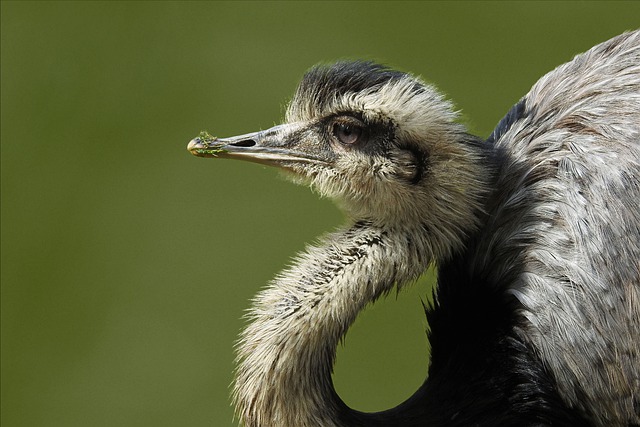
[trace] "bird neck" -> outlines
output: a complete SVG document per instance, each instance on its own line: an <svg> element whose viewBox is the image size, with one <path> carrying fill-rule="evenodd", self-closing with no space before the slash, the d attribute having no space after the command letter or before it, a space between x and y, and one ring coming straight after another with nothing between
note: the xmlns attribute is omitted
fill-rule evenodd
<svg viewBox="0 0 640 427"><path fill-rule="evenodd" d="M238 365L235 382L234 397L238 414L246 427L293 426L346 426L350 411L337 395L333 387L331 376L337 345L361 310L397 285L416 279L434 259L434 254L423 229L417 231L403 226L378 227L366 222L357 222L351 226L325 236L318 247L310 247L299 256L295 265L284 271L264 290L258 294L249 313L251 322L241 336L238 346Z"/></svg>

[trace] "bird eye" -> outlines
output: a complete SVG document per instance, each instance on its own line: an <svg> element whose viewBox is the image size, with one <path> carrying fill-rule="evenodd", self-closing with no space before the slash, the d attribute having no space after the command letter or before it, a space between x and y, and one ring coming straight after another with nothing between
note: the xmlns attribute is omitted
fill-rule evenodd
<svg viewBox="0 0 640 427"><path fill-rule="evenodd" d="M352 145L357 143L360 139L363 133L363 129L359 126L353 124L345 123L335 123L333 126L333 135L342 143L348 145Z"/></svg>

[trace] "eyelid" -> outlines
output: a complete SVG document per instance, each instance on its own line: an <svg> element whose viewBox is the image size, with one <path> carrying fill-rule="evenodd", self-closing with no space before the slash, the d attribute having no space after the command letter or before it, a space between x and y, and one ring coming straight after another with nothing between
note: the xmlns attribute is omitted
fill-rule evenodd
<svg viewBox="0 0 640 427"><path fill-rule="evenodd" d="M329 133L333 135L333 129L335 125L357 127L361 129L363 134L367 131L367 125L363 121L358 118L351 115L345 114L332 116L327 122L327 128Z"/></svg>
<svg viewBox="0 0 640 427"><path fill-rule="evenodd" d="M366 126L364 122L358 118L350 115L341 115L333 117L333 118L332 122L341 124L346 125L356 126L362 128L363 130Z"/></svg>

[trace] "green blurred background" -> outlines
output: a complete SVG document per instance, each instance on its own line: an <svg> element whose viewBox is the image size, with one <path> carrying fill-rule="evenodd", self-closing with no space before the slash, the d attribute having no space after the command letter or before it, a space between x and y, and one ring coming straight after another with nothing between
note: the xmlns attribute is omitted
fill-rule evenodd
<svg viewBox="0 0 640 427"><path fill-rule="evenodd" d="M233 368L233 345L251 296L314 237L338 226L345 220L330 202L283 180L275 170L252 164L194 158L185 151L186 143L202 129L225 136L266 128L278 122L301 74L314 63L341 58L373 58L433 81L461 107L471 130L485 137L513 103L543 74L595 44L640 24L640 3L485 3L481 2L429 3L379 2L371 3L7 2L1 3L2 331L2 426L232 426L228 394ZM412 289L378 303L359 318L339 352L335 376L337 390L350 405L362 410L382 410L407 398L422 382L428 368L421 301L429 292L430 280L426 277Z"/></svg>

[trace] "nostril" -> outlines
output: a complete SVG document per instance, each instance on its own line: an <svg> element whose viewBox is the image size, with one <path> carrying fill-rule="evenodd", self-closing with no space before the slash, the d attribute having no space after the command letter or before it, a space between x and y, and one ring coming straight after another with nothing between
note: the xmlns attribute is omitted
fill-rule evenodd
<svg viewBox="0 0 640 427"><path fill-rule="evenodd" d="M252 147L256 145L256 141L251 139L246 139L248 140L243 140L231 143L229 145L240 147Z"/></svg>

